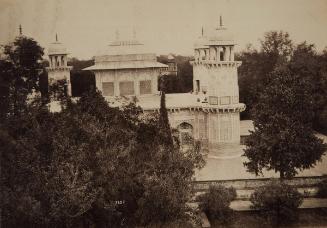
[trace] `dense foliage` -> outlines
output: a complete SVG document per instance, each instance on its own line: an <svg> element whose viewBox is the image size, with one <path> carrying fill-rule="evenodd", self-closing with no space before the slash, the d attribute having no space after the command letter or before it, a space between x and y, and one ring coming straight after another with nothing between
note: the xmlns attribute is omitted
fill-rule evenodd
<svg viewBox="0 0 327 228"><path fill-rule="evenodd" d="M146 224L160 222L169 222L185 218L188 210L186 203L191 196L191 182L195 167L201 167L203 161L199 151L190 150L183 153L175 147L169 147L162 143L164 137L158 127L158 120L154 118L143 120L139 118L141 110L131 105L121 110L109 107L104 99L97 92L82 97L76 104L70 103L59 113L50 113L40 106L32 107L23 116L15 117L2 126L1 148L2 152L2 182L4 199L2 219L5 223L15 225L22 223L43 225L48 224L69 224L73 226L83 221L102 226Z"/></svg>
<svg viewBox="0 0 327 228"><path fill-rule="evenodd" d="M68 65L72 66L71 75L72 95L74 97L78 97L82 95L84 93L95 87L95 77L94 72L82 70L85 68L94 65L94 60L80 60L76 58L73 58L68 61Z"/></svg>
<svg viewBox="0 0 327 228"><path fill-rule="evenodd" d="M6 115L16 114L22 112L25 108L25 102L29 94L39 91L39 87L38 82L40 73L40 69L42 69L41 61L43 53L43 49L32 39L22 36L20 36L15 39L13 43L1 47L4 54L4 58L0 60L0 107L1 111L0 122L6 118Z"/></svg>
<svg viewBox="0 0 327 228"><path fill-rule="evenodd" d="M186 204L192 195L191 183L195 169L203 166L203 160L198 146L181 151L176 140L170 140L169 143L163 143L172 131L161 130L162 117L144 114L141 109L131 104L120 109L110 107L100 93L95 90L91 90L74 103L65 96L60 97L63 111L56 113L49 112L48 105L39 98L28 101L25 95L20 98L25 108L19 112L13 112L11 108L1 110L3 118L0 127L1 175L1 213L2 225L8 227L87 227L94 226L99 227L140 226L144 225L173 223L190 219L191 211ZM7 98L7 102L11 105L16 100ZM25 90L25 87L14 87L18 90ZM58 85L57 93L62 86ZM21 67L15 64L18 69Z"/></svg>
<svg viewBox="0 0 327 228"><path fill-rule="evenodd" d="M263 169L272 170L279 172L281 178L288 177L293 177L300 170L311 168L320 160L326 149L326 145L314 135L312 128L312 123L314 116L313 96L308 96L311 88L306 78L293 73L287 68L286 69L281 67L270 74L267 79L267 85L259 95L257 104L253 106L252 113L254 124L254 131L248 138L246 142L247 147L244 154L249 160L244 163L248 170L257 175L261 173Z"/></svg>
<svg viewBox="0 0 327 228"><path fill-rule="evenodd" d="M313 129L319 126L319 119L327 103L327 72L322 71L324 63L319 62L319 57L314 50L314 46L304 43L294 46L287 33L273 31L266 34L262 44L261 52L253 50L242 53L241 58L245 57L245 65L240 70L240 85L243 77L259 81L248 85L247 92L248 105L251 117L254 122L254 131L247 140L245 154L249 161L244 163L248 170L257 175L261 173L263 169L278 171L281 178L295 176L299 170L311 168L320 160L326 149L322 141L315 136Z"/></svg>
<svg viewBox="0 0 327 228"><path fill-rule="evenodd" d="M261 40L261 48L258 50L249 45L246 50L243 51L235 57L243 62L239 69L240 101L247 105L246 111L241 113L242 119L252 119L251 113L254 107L258 102L258 98L269 83L269 76L276 68L287 65L292 73L306 79L308 86L312 87L307 92L306 96L311 96L314 108L314 117L313 121L315 129L327 133L327 49L321 53L317 53L313 44L308 44L305 42L295 45L288 33L281 31L272 31L266 33L263 40Z"/></svg>
<svg viewBox="0 0 327 228"><path fill-rule="evenodd" d="M199 196L197 200L199 201L199 208L206 213L210 220L214 220L218 221L222 223L227 223L231 221L232 209L229 208L230 204L236 197L236 191L233 187L227 188L221 185L213 185L211 186L210 186L208 191L204 194Z"/></svg>
<svg viewBox="0 0 327 228"><path fill-rule="evenodd" d="M272 223L275 224L284 224L288 223L293 222L297 219L297 209L301 204L303 200L303 196L294 188L284 183L275 182L271 182L271 183L258 189L251 195L250 200L253 205L253 209L261 210L260 213Z"/></svg>

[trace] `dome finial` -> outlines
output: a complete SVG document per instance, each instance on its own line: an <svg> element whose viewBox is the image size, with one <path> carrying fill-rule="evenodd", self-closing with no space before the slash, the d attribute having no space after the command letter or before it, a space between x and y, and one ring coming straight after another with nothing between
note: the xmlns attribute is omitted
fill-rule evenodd
<svg viewBox="0 0 327 228"><path fill-rule="evenodd" d="M223 26L222 17L220 14L220 27L222 27Z"/></svg>
<svg viewBox="0 0 327 228"><path fill-rule="evenodd" d="M22 27L20 23L19 28L19 35L22 36Z"/></svg>
<svg viewBox="0 0 327 228"><path fill-rule="evenodd" d="M56 32L56 42L58 42L58 37Z"/></svg>
<svg viewBox="0 0 327 228"><path fill-rule="evenodd" d="M203 38L204 33L204 29L202 25L202 32L201 30L202 34L201 32Z"/></svg>

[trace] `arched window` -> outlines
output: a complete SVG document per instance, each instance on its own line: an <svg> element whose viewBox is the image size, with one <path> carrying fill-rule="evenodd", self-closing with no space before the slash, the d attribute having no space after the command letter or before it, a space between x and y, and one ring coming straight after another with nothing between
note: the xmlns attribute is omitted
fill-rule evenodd
<svg viewBox="0 0 327 228"><path fill-rule="evenodd" d="M186 145L191 143L192 142L193 134L193 126L191 124L184 122L178 126L179 134L180 141L181 145Z"/></svg>

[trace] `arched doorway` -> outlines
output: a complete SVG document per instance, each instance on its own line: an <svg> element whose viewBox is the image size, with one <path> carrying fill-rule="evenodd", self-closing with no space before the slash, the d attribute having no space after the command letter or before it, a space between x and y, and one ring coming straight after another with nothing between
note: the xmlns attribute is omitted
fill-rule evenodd
<svg viewBox="0 0 327 228"><path fill-rule="evenodd" d="M177 128L179 131L179 138L181 145L187 145L192 143L193 133L193 126L191 124L184 122L180 124L179 124Z"/></svg>

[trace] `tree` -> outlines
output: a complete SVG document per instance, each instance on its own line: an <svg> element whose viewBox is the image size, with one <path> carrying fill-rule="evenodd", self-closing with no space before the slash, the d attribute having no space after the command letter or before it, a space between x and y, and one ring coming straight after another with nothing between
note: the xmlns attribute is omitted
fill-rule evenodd
<svg viewBox="0 0 327 228"><path fill-rule="evenodd" d="M240 100L247 105L247 109L241 113L241 117L247 119L251 119L251 111L253 107L258 101L259 93L266 87L269 74L277 67L287 64L291 58L293 51L294 45L287 32L279 31L270 31L265 33L264 39L260 40L261 44L260 50L256 50L250 45L242 52L235 57L243 62L239 69Z"/></svg>
<svg viewBox="0 0 327 228"><path fill-rule="evenodd" d="M244 112L241 112L241 119L251 119L250 113L253 105L256 103L257 97L257 90L262 87L256 86L257 83L261 83L262 79L266 73L265 66L265 57L263 53L256 50L250 45L248 45L245 51L241 52L240 54L236 55L236 59L242 61L242 65L238 68L239 84L240 102L244 103L248 106Z"/></svg>
<svg viewBox="0 0 327 228"><path fill-rule="evenodd" d="M161 76L160 81L161 96L160 103L160 109L159 122L159 126L158 126L161 132L165 143L167 143L167 145L169 145L173 146L173 143L172 134L169 122L167 109L166 108L165 93L166 89L164 84L164 80Z"/></svg>
<svg viewBox="0 0 327 228"><path fill-rule="evenodd" d="M11 118L2 127L0 132L1 158L5 165L1 180L3 200L2 205L2 217L5 225L18 226L23 224L33 226L55 226L66 225L70 227L77 226L90 226L105 227L146 225L158 223L167 223L188 218L187 214L190 210L186 205L192 195L192 186L191 182L194 174L194 169L202 167L203 159L198 148L182 152L179 148L169 146L163 142L164 135L159 129L159 118L154 115L148 116L143 114L141 109L131 104L120 109L110 107L102 95L96 91L90 91L82 96L77 103L67 100L60 113L51 113L38 102L27 105L27 114L17 118Z"/></svg>
<svg viewBox="0 0 327 228"><path fill-rule="evenodd" d="M264 36L264 40L261 40L261 51L270 57L271 65L271 66L278 65L282 65L289 60L293 52L293 47L294 45L288 33L287 32L279 31L268 31L270 32L266 32Z"/></svg>
<svg viewBox="0 0 327 228"><path fill-rule="evenodd" d="M324 131L324 125L326 126L327 122L324 124L324 121L320 118L324 111L327 104L327 58L324 59L324 54L318 55L313 44L308 44L304 42L296 46L291 60L289 64L291 71L308 81L308 86L307 96L312 96L312 104L314 112L314 120L313 118L314 129Z"/></svg>
<svg viewBox="0 0 327 228"><path fill-rule="evenodd" d="M235 57L243 62L239 69L240 101L247 105L247 109L241 113L241 118L246 119L251 119L251 111L253 107L258 101L260 94L267 85L269 74L277 68L284 66L288 66L291 72L307 79L311 88L307 90L307 96L313 96L313 100L315 116L313 122L314 129L321 132L327 132L327 120L326 116L327 110L327 98L327 63L326 52L318 54L313 44L309 44L305 42L295 45L290 38L288 33L280 31L271 31L266 33L264 37L261 41L261 47L258 51L250 45Z"/></svg>
<svg viewBox="0 0 327 228"><path fill-rule="evenodd" d="M95 77L93 72L89 71L84 71L83 69L90 66L94 65L94 59L88 60L80 60L76 58L73 58L69 60L68 64L74 67L71 71L72 96L75 97L79 97L84 93L93 88L94 90L95 86Z"/></svg>
<svg viewBox="0 0 327 228"><path fill-rule="evenodd" d="M79 226L90 226L105 227L146 225L156 223L167 223L188 218L188 213L192 210L185 205L193 195L191 180L193 180L194 170L203 166L204 161L198 146L182 152L177 144L173 146L163 141L171 137L171 131L160 131L161 122L169 127L168 116L162 122L157 115L147 115L139 108L132 104L119 108L110 107L99 91L91 90L84 94L76 103L65 95L65 86L61 81L50 88L50 94L55 94L62 102L62 112L50 113L42 98L35 96L30 100L28 94L38 90L38 81L42 50L34 40L24 37L18 37L14 43L5 47L6 58L0 62L1 72L1 87L5 91L2 95L1 105L6 108L2 112L0 126L1 178L1 209L2 225L14 227L21 226L27 227L62 226L74 227Z"/></svg>
<svg viewBox="0 0 327 228"><path fill-rule="evenodd" d="M259 213L264 216L264 218L270 221L271 225L283 225L288 224L297 220L298 218L298 208L301 204L303 200L303 196L298 191L295 187L284 184L286 183L272 182L255 190L251 195L250 200L252 204L252 209L260 210Z"/></svg>
<svg viewBox="0 0 327 228"><path fill-rule="evenodd" d="M327 134L327 105L321 108L324 109L320 111L322 112L317 113L317 115L316 129L324 133L325 134ZM325 93L327 90L327 46L323 51L323 53L318 56L318 61L320 64L320 70L321 76L323 79L325 83ZM327 99L325 95L325 102L326 100Z"/></svg>
<svg viewBox="0 0 327 228"><path fill-rule="evenodd" d="M1 109L2 117L11 114L18 114L22 112L24 108L29 94L39 91L38 81L42 65L40 64L43 54L43 48L40 47L37 42L30 38L23 36L18 36L13 43L4 46L4 60L0 60L1 95L3 99L1 99L1 106L5 109Z"/></svg>
<svg viewBox="0 0 327 228"><path fill-rule="evenodd" d="M293 73L286 67L277 69L269 75L267 87L262 91L259 97L258 102L252 109L252 115L255 129L249 137L246 143L247 147L244 154L250 161L244 163L248 171L257 175L261 173L263 169L272 170L279 172L281 178L290 178L297 174L298 170L308 169L314 166L325 152L326 147L321 140L316 137L312 129L312 123L314 116L313 97L308 95L310 92L310 84L307 79Z"/></svg>
<svg viewBox="0 0 327 228"><path fill-rule="evenodd" d="M34 92L38 92L39 88L38 83L39 76L42 69L40 62L43 54L43 49L32 39L24 36L20 36L15 39L13 43L3 46L4 58L0 60L1 110L0 130L1 174L1 193L3 197L1 202L2 214L2 218L5 223L20 218L15 225L23 226L25 221L38 223L42 218L41 214L43 209L39 203L38 195L42 189L40 186L40 179L41 175L34 175L40 171L38 166L32 165L43 161L46 156L45 154L39 154L35 147L39 141L40 129L36 121L36 114L35 101L42 101L36 97L34 102L30 95ZM38 106L40 113L45 107L43 102L40 102Z"/></svg>
<svg viewBox="0 0 327 228"><path fill-rule="evenodd" d="M203 211L204 211L211 221L215 220L219 220L220 223L227 223L231 222L232 210L230 207L230 203L234 200L236 199L237 195L236 191L233 187L227 188L221 185L217 185L217 186L212 185L210 186L209 187L209 191L203 194L204 195L199 195L197 199L199 202L199 208Z"/></svg>

